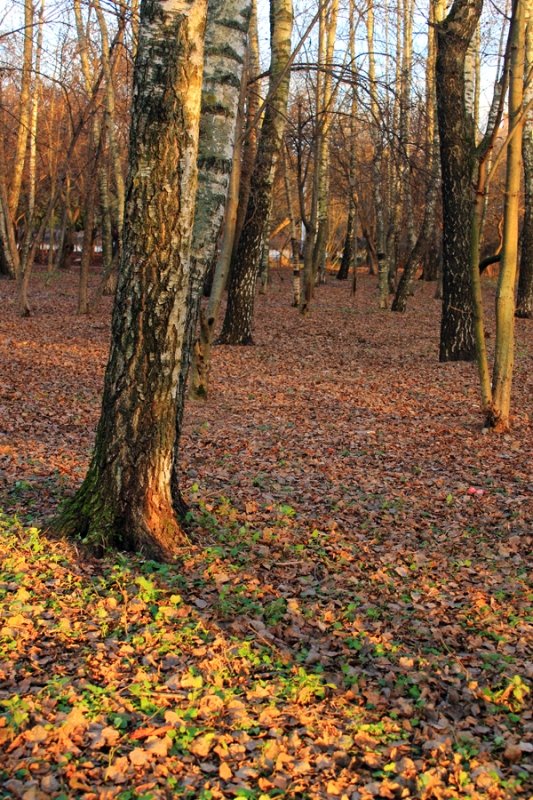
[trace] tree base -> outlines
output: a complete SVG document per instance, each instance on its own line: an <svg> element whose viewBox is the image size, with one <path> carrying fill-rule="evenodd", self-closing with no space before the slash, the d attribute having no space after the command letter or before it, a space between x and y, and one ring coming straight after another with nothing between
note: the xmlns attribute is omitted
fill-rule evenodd
<svg viewBox="0 0 533 800"><path fill-rule="evenodd" d="M76 494L65 502L60 514L47 525L53 532L81 541L96 557L101 557L111 549L137 553L158 561L170 561L185 548L191 545L179 518L184 517L188 507L180 497L175 499L173 505L154 494L131 498L121 514L109 491L101 488L105 481L98 481L91 468L84 482Z"/></svg>

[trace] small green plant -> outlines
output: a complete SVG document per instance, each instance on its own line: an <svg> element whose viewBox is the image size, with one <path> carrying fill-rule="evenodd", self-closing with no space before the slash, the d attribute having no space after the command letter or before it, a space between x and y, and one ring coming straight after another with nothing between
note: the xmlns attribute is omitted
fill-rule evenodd
<svg viewBox="0 0 533 800"><path fill-rule="evenodd" d="M17 694L4 700L0 700L0 707L5 708L4 716L6 717L8 725L17 731L24 727L28 723L30 707L27 702L27 701L20 697L21 696Z"/></svg>

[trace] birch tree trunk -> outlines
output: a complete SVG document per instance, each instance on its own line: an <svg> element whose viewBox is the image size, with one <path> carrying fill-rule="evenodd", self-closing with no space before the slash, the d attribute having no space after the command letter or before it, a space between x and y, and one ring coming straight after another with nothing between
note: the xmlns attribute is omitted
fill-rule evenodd
<svg viewBox="0 0 533 800"><path fill-rule="evenodd" d="M325 282L326 264L326 251L328 234L329 176L330 159L329 155L333 97L333 77L332 70L337 26L338 8L338 0L332 0L327 7L325 37L325 62L318 67L323 70L322 82L316 82L319 89L317 96L317 126L319 133L317 140L317 148L315 168L318 172L317 189L318 194L317 203L317 229L313 255L313 267L314 279L321 283Z"/></svg>
<svg viewBox="0 0 533 800"><path fill-rule="evenodd" d="M475 351L471 278L468 266L470 258L470 234L474 200L473 185L476 164L474 119L467 113L465 102L465 57L481 13L483 0L455 0L447 18L437 26L438 46L437 50L436 83L442 178L443 220L443 296L439 357L441 362L467 360L475 360Z"/></svg>
<svg viewBox="0 0 533 800"><path fill-rule="evenodd" d="M291 177L291 160L286 147L282 147L284 186L290 225L291 262L292 266L293 301L292 302L293 307L298 308L300 304L301 296L300 253L301 244L299 230L299 221L296 214Z"/></svg>
<svg viewBox="0 0 533 800"><path fill-rule="evenodd" d="M374 42L374 9L373 0L370 0L366 17L369 66L369 85L371 112L374 128L373 192L374 196L374 209L376 224L376 240L378 267L379 307L387 310L389 290L388 281L389 263L386 251L386 235L382 183L383 145L376 78Z"/></svg>
<svg viewBox="0 0 533 800"><path fill-rule="evenodd" d="M13 177L9 194L9 207L12 220L15 220L18 207L26 156L32 101L31 97L33 57L33 41L34 11L33 0L24 0L24 42L18 127L14 164Z"/></svg>
<svg viewBox="0 0 533 800"><path fill-rule="evenodd" d="M25 317L30 316L31 310L28 295L30 280L33 267L33 259L35 251L35 204L36 190L37 140L40 90L40 73L42 50L44 15L44 0L42 1L38 16L37 39L35 47L35 62L32 70L30 111L29 120L29 144L27 177L28 193L25 226L25 232L21 248L21 255L18 273L19 299L19 308L21 316Z"/></svg>
<svg viewBox="0 0 533 800"><path fill-rule="evenodd" d="M442 0L432 0L430 7L430 16L428 30L428 52L426 76L426 97L427 113L426 148L428 161L429 183L426 195L426 201L422 225L415 244L410 251L399 282L391 308L396 312L405 312L411 285L417 268L423 257L428 251L428 243L434 240L437 235L436 212L439 182L438 138L436 124L435 69L436 44L435 23L440 23L444 16L445 9Z"/></svg>
<svg viewBox="0 0 533 800"><path fill-rule="evenodd" d="M524 123L522 143L522 155L524 167L524 213L520 262L516 316L529 319L533 319L533 11L529 5L526 35L525 79L524 103L525 109L529 106Z"/></svg>
<svg viewBox="0 0 533 800"><path fill-rule="evenodd" d="M234 236L234 248L238 243L245 219L251 186L251 182L257 151L261 121L258 117L261 103L261 83L257 77L260 72L257 9L257 0L252 0L246 63L247 87L245 104L246 108L244 141L242 145L242 162L240 170L239 198L235 231Z"/></svg>
<svg viewBox="0 0 533 800"><path fill-rule="evenodd" d="M199 332L193 349L189 383L189 392L191 397L197 400L205 400L208 394L211 360L211 350L214 338L215 327L218 317L224 291L227 283L235 235L239 202L239 191L240 163L242 143L239 120L242 121L242 114L238 119L234 155L226 208L223 237L219 256L217 260L206 310L200 309Z"/></svg>
<svg viewBox="0 0 533 800"><path fill-rule="evenodd" d="M177 391L186 338L190 276L189 258L195 199L206 0L144 0L141 10L138 50L134 74L134 98L130 136L129 169L123 248L113 315L111 350L105 378L102 408L93 457L84 483L56 522L58 528L81 537L87 544L100 551L115 546L161 558L171 557L185 537L176 518L171 495L171 470L176 433Z"/></svg>
<svg viewBox="0 0 533 800"><path fill-rule="evenodd" d="M348 175L349 201L346 234L340 266L336 278L340 280L347 280L352 266L354 271L353 287L355 292L357 280L356 275L357 269L356 258L357 212L356 165L356 121L358 110L356 79L355 67L356 63L355 34L355 5L354 0L350 0L349 13L349 43L351 67L353 74L351 93L349 132L349 158Z"/></svg>
<svg viewBox="0 0 533 800"><path fill-rule="evenodd" d="M187 310L186 341L180 368L177 395L176 437L172 473L172 490L175 509L179 512L186 510L179 489L179 443L188 372L196 329L199 307L207 270L214 256L217 236L223 221L232 168L238 111L250 16L250 0L209 0L205 40L205 59L202 91L198 159L198 186L191 249L191 264Z"/></svg>
<svg viewBox="0 0 533 800"><path fill-rule="evenodd" d="M293 18L292 0L271 0L271 59L269 93L251 184L251 188L244 226L232 261L227 308L220 340L224 344L251 344L256 282L259 268L265 223L269 216L274 170L282 142L288 98L290 76L289 63L291 52L291 38Z"/></svg>

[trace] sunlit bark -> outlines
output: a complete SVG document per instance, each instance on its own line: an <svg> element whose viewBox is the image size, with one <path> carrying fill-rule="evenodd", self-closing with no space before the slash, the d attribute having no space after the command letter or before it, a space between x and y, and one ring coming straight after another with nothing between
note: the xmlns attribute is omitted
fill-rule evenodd
<svg viewBox="0 0 533 800"><path fill-rule="evenodd" d="M190 283L189 258L197 174L197 155L203 64L203 40L207 7L205 0L145 0L142 7L138 51L134 77L134 100L130 138L129 171L123 249L113 316L111 350L105 378L102 408L93 457L83 485L64 510L56 525L79 536L94 548L103 549L113 546L144 552L156 557L171 557L184 538L174 510L171 492L171 471L176 432L177 390L186 337Z"/></svg>
<svg viewBox="0 0 533 800"><path fill-rule="evenodd" d="M522 141L522 155L524 167L524 216L522 230L522 238L516 316L526 318L533 319L533 9L529 6L526 33L525 81L524 104L527 109Z"/></svg>
<svg viewBox="0 0 533 800"><path fill-rule="evenodd" d="M524 85L526 0L515 0L513 12L509 90L509 141L507 151L507 162L505 192L503 245L496 301L496 332L494 364L492 385L493 389L493 401L488 423L499 430L506 430L509 426L511 390L514 361L514 328L515 296L518 262L519 213L521 170L521 133L524 123L523 105Z"/></svg>

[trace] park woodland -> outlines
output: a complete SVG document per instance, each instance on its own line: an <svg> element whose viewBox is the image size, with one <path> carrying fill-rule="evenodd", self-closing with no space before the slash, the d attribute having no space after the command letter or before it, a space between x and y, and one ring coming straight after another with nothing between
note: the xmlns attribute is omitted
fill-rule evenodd
<svg viewBox="0 0 533 800"><path fill-rule="evenodd" d="M531 536L533 528L533 8L532 0L0 0L0 753L0 797L27 800L301 799L527 800L533 790L531 694Z"/></svg>

